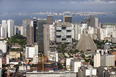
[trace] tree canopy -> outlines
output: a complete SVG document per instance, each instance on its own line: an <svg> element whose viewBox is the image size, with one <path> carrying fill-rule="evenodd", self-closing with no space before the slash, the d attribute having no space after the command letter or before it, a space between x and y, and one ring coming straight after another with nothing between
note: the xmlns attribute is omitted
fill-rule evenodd
<svg viewBox="0 0 116 77"><path fill-rule="evenodd" d="M18 43L21 47L25 47L25 46L27 43L27 38L21 35L15 35L10 38L8 38L8 43L11 48L12 44Z"/></svg>

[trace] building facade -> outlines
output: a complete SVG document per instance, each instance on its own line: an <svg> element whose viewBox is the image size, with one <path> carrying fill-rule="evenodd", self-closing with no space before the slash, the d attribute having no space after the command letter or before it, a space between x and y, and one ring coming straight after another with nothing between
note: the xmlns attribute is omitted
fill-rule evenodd
<svg viewBox="0 0 116 77"><path fill-rule="evenodd" d="M63 16L63 22L67 22L72 23L72 16Z"/></svg>
<svg viewBox="0 0 116 77"><path fill-rule="evenodd" d="M49 24L53 24L53 16L47 16L47 20L46 23Z"/></svg>
<svg viewBox="0 0 116 77"><path fill-rule="evenodd" d="M94 67L99 67L100 65L100 53L96 53L94 56Z"/></svg>
<svg viewBox="0 0 116 77"><path fill-rule="evenodd" d="M69 23L57 23L55 26L55 32L56 30L55 35L55 41L58 43L72 43L72 25Z"/></svg>
<svg viewBox="0 0 116 77"><path fill-rule="evenodd" d="M9 20L7 21L8 29L8 37L10 37L14 35L14 20Z"/></svg>

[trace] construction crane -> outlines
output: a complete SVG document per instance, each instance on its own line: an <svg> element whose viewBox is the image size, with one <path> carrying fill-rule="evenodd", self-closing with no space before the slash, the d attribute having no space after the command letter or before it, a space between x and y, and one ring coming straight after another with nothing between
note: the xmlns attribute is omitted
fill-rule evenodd
<svg viewBox="0 0 116 77"><path fill-rule="evenodd" d="M37 58L40 59L41 59L42 65L42 71L44 71L44 60L46 57L42 54Z"/></svg>

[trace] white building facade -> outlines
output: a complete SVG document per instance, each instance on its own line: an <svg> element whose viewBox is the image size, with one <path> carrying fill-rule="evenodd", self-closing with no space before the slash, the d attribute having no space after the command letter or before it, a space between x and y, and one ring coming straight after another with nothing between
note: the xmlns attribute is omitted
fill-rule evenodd
<svg viewBox="0 0 116 77"><path fill-rule="evenodd" d="M9 20L7 21L8 29L8 37L10 37L14 35L14 21L13 20Z"/></svg>

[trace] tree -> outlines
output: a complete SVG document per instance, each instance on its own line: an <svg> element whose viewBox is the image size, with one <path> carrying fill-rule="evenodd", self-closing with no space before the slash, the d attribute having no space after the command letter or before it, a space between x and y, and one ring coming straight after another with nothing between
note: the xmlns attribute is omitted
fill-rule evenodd
<svg viewBox="0 0 116 77"><path fill-rule="evenodd" d="M85 55L83 54L81 54L81 57L85 59Z"/></svg>
<svg viewBox="0 0 116 77"><path fill-rule="evenodd" d="M73 51L76 53L78 53L80 51L77 49Z"/></svg>
<svg viewBox="0 0 116 77"><path fill-rule="evenodd" d="M58 62L58 65L59 69L63 69L63 68L62 64Z"/></svg>
<svg viewBox="0 0 116 77"><path fill-rule="evenodd" d="M27 38L21 35L17 34L18 35L15 35L10 38L8 38L8 44L11 49L12 44L18 43L20 46L24 48L27 43Z"/></svg>

